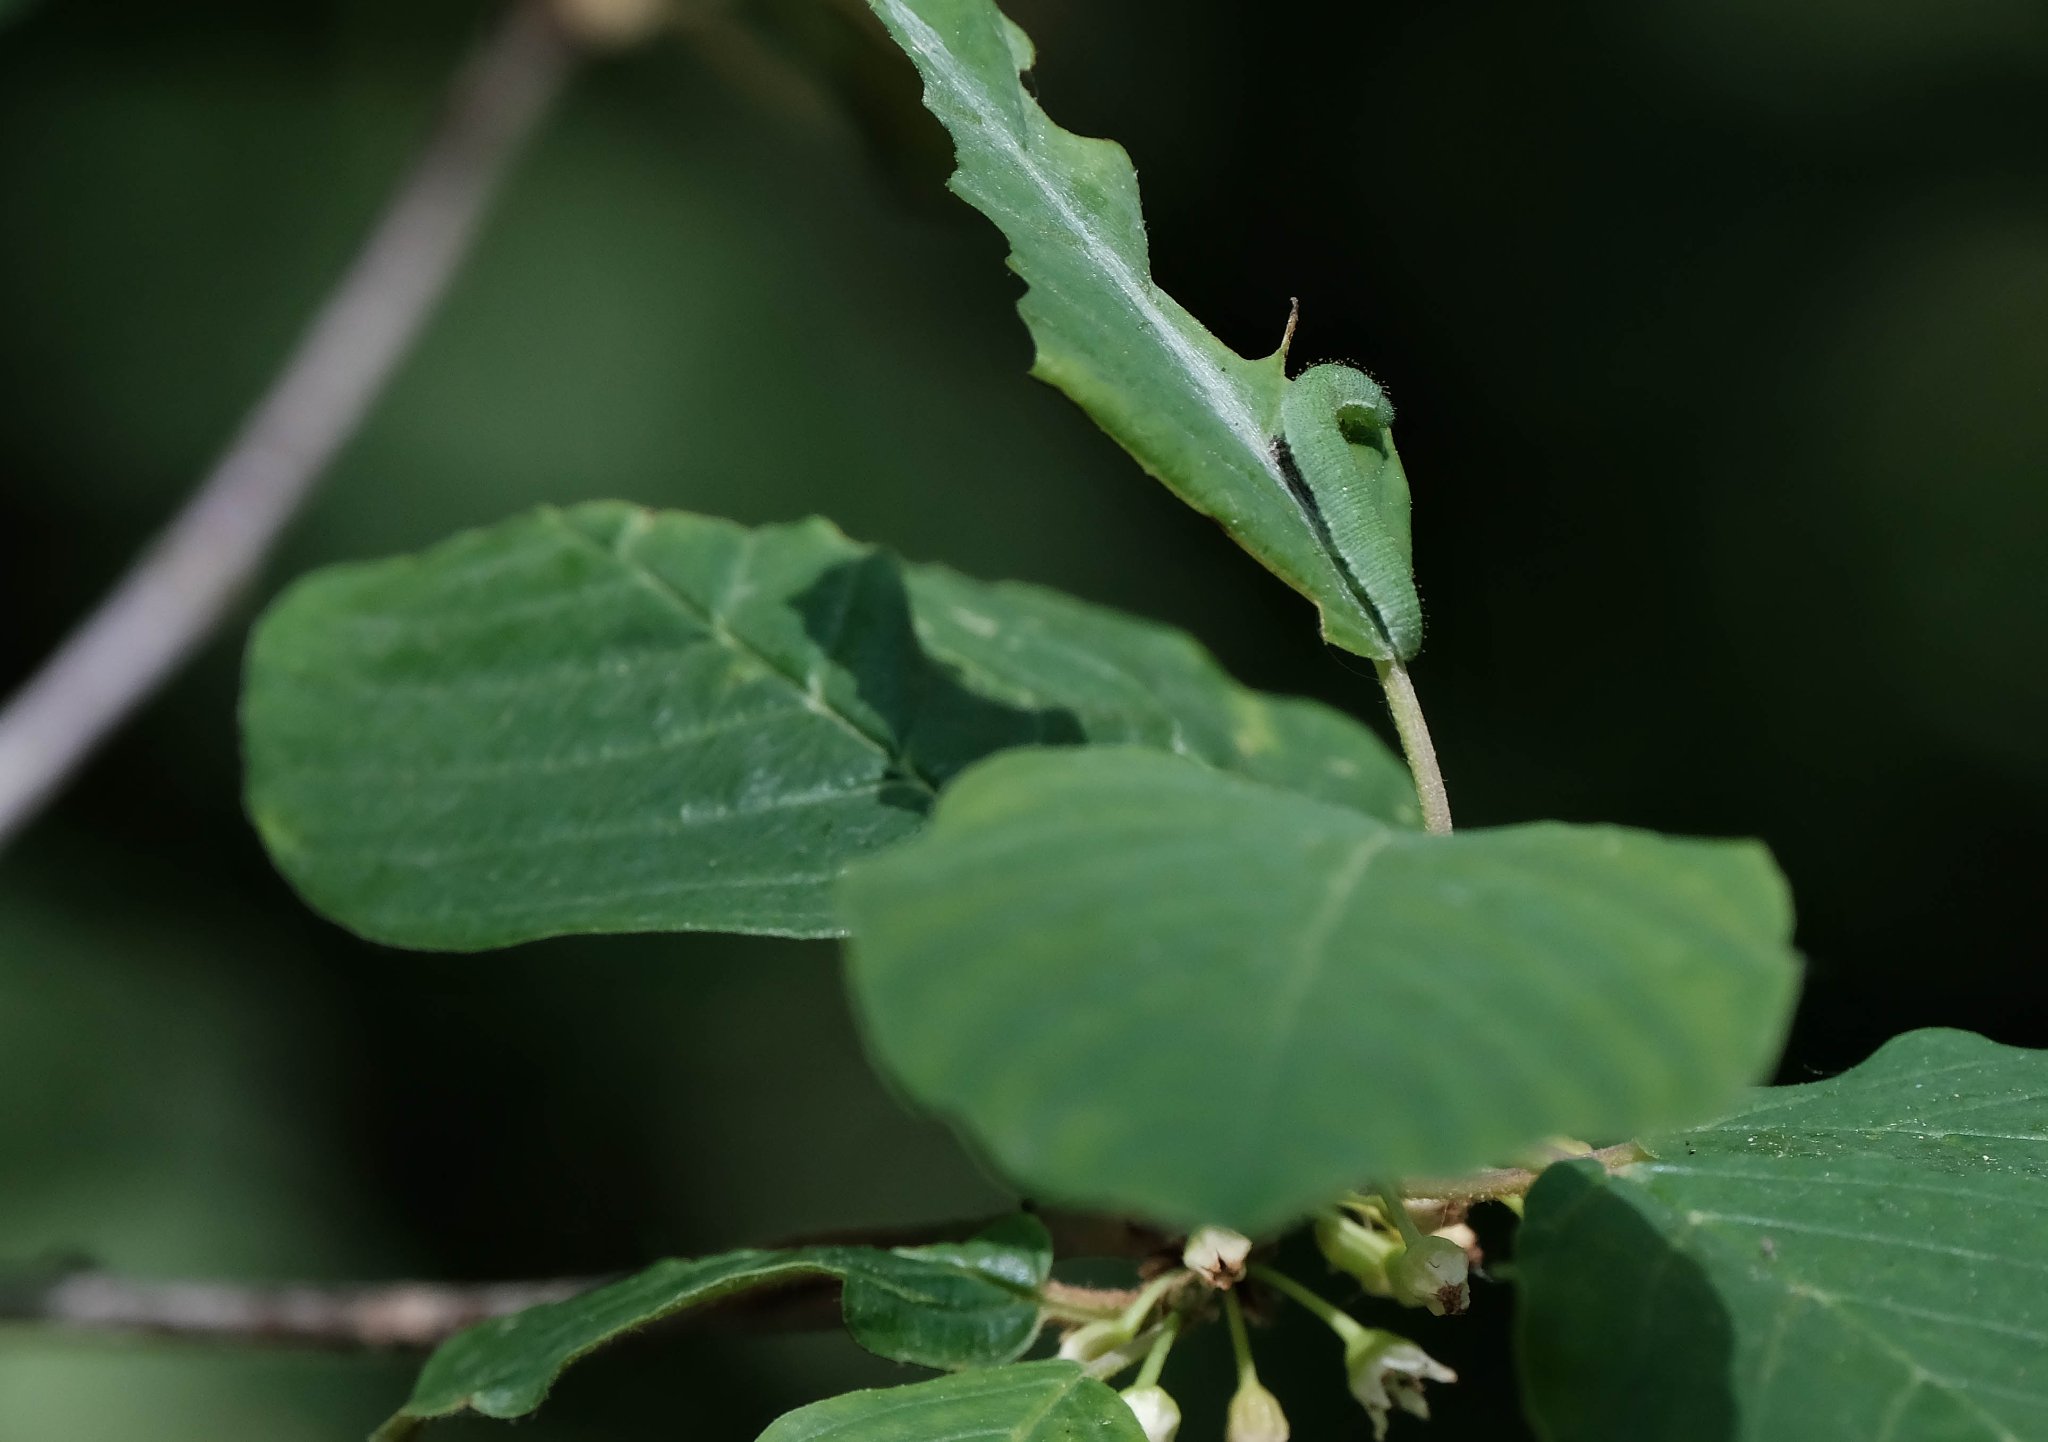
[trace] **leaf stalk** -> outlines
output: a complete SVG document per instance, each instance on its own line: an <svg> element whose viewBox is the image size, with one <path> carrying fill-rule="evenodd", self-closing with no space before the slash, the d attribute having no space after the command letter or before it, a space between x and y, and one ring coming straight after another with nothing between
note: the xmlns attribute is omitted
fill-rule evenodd
<svg viewBox="0 0 2048 1442"><path fill-rule="evenodd" d="M1415 784L1426 831L1432 834L1450 834L1453 825L1445 782L1418 695L1405 665L1397 659L1374 663Z"/></svg>

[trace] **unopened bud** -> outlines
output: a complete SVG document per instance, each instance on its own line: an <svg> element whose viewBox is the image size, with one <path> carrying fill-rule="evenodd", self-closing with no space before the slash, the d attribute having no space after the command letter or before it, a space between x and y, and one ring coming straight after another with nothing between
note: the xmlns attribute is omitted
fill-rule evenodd
<svg viewBox="0 0 2048 1442"><path fill-rule="evenodd" d="M1226 1290L1243 1280L1252 1242L1242 1234L1221 1226L1204 1226L1189 1237L1184 1248L1183 1265L1206 1281L1211 1288Z"/></svg>
<svg viewBox="0 0 2048 1442"><path fill-rule="evenodd" d="M1291 1428L1275 1396L1253 1378L1247 1377L1240 1385L1229 1405L1224 1442L1288 1442Z"/></svg>
<svg viewBox="0 0 2048 1442"><path fill-rule="evenodd" d="M1415 1344L1385 1330L1361 1328L1346 1344L1345 1357L1350 1391L1367 1411L1377 1440L1385 1438L1389 1413L1396 1407L1426 1421L1429 1414L1422 1384L1429 1381L1455 1382L1456 1374L1431 1358Z"/></svg>
<svg viewBox="0 0 2048 1442"><path fill-rule="evenodd" d="M1058 1354L1061 1359L1080 1363L1086 1375L1099 1379L1110 1378L1138 1363L1143 1358L1159 1335L1160 1328L1156 1325L1134 1335L1125 1332L1118 1324L1106 1322L1089 1323L1069 1333L1062 1340Z"/></svg>
<svg viewBox="0 0 2048 1442"><path fill-rule="evenodd" d="M1132 1330L1114 1321L1097 1321L1085 1324L1069 1332L1063 1337L1058 1352L1059 1359L1086 1364L1091 1363L1131 1344L1134 1339Z"/></svg>
<svg viewBox="0 0 2048 1442"><path fill-rule="evenodd" d="M1120 1394L1136 1418L1148 1442L1174 1442L1181 1422L1181 1410L1164 1388L1155 1384L1128 1388Z"/></svg>
<svg viewBox="0 0 2048 1442"><path fill-rule="evenodd" d="M1387 1269L1389 1261L1403 1249L1399 1238L1388 1232L1362 1224L1340 1213L1330 1211L1317 1220L1314 1231L1316 1242L1331 1267L1355 1278L1368 1293L1380 1296L1393 1295Z"/></svg>
<svg viewBox="0 0 2048 1442"><path fill-rule="evenodd" d="M1454 1241L1440 1236L1425 1236L1390 1259L1385 1270L1394 1298L1406 1304L1424 1306L1434 1315L1460 1314L1469 1306L1469 1259L1464 1248Z"/></svg>

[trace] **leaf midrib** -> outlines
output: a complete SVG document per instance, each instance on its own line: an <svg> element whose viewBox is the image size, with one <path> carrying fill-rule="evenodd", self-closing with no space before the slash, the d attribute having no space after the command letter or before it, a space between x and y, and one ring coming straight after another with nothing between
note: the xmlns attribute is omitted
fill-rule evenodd
<svg viewBox="0 0 2048 1442"><path fill-rule="evenodd" d="M798 706L837 724L873 751L932 800L938 795L938 786L918 769L914 761L853 716L833 704L820 688L814 691L802 676L793 673L730 625L727 618L713 613L632 554L631 547L648 530L647 512L635 512L609 547L570 523L562 511L551 508L541 513L552 527L580 547L609 561L704 631L714 644L724 644L753 660L789 687ZM821 646L820 653L828 662L836 659Z"/></svg>
<svg viewBox="0 0 2048 1442"><path fill-rule="evenodd" d="M1071 205L986 95L985 87L955 56L942 37L900 0L881 0L898 19L913 47L935 68L944 71L981 124L981 133L997 142L1114 285L1116 289L1173 356L1184 377L1271 482L1285 492L1286 484L1266 447L1269 439L1237 389L1211 377L1211 368L1151 298L1151 284Z"/></svg>

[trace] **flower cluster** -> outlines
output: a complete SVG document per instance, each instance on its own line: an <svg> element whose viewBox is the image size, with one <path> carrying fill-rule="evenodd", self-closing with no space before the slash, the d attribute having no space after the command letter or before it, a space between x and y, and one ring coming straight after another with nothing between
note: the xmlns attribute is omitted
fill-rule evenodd
<svg viewBox="0 0 2048 1442"><path fill-rule="evenodd" d="M1426 1382L1453 1383L1456 1375L1409 1340L1389 1331L1365 1326L1285 1274L1251 1263L1252 1243L1240 1233L1208 1226L1188 1237L1180 1267L1153 1279L1115 1316L1085 1318L1063 1338L1058 1355L1104 1380L1142 1362L1138 1376L1120 1394L1148 1442L1176 1442L1183 1414L1159 1378L1184 1319L1212 1313L1219 1302L1229 1326L1239 1379L1227 1412L1225 1442L1289 1442L1290 1424L1277 1398L1258 1380L1237 1289L1249 1276L1305 1307L1335 1332L1341 1344L1349 1391L1366 1410L1376 1439L1384 1439L1395 1410L1427 1420ZM1443 1315L1466 1310L1470 1261L1463 1244L1441 1234L1425 1236L1389 1190L1384 1201L1358 1197L1319 1219L1314 1230L1322 1252L1335 1268L1357 1279L1368 1292Z"/></svg>

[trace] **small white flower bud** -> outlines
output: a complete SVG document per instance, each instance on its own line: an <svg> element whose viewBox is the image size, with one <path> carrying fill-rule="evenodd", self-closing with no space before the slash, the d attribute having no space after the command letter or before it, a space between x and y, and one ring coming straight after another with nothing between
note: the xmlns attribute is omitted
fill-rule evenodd
<svg viewBox="0 0 2048 1442"><path fill-rule="evenodd" d="M1226 1290L1242 1281L1252 1243L1242 1234L1221 1226L1204 1226L1189 1237L1184 1248L1183 1265L1206 1281L1211 1288Z"/></svg>
<svg viewBox="0 0 2048 1442"><path fill-rule="evenodd" d="M1139 1422L1148 1442L1174 1442L1181 1422L1180 1408L1163 1388L1155 1384L1127 1389L1120 1394Z"/></svg>
<svg viewBox="0 0 2048 1442"><path fill-rule="evenodd" d="M1367 1409L1376 1440L1385 1438L1389 1413L1396 1406L1418 1418L1427 1419L1429 1413L1422 1386L1426 1381L1455 1382L1456 1374L1427 1355L1421 1348L1401 1337L1382 1330L1361 1328L1347 1343L1345 1356L1349 1386L1355 1398Z"/></svg>
<svg viewBox="0 0 2048 1442"><path fill-rule="evenodd" d="M1240 1385L1229 1405L1224 1442L1288 1442L1291 1428L1275 1396L1255 1379L1248 1377Z"/></svg>
<svg viewBox="0 0 2048 1442"><path fill-rule="evenodd" d="M1065 1334L1058 1349L1058 1359L1087 1364L1128 1344L1133 1340L1132 1332L1113 1321L1097 1321L1085 1324Z"/></svg>
<svg viewBox="0 0 2048 1442"><path fill-rule="evenodd" d="M1387 1261L1386 1274L1394 1297L1405 1304L1424 1306L1434 1315L1460 1314L1469 1307L1469 1259L1464 1248L1454 1241L1439 1236L1425 1236Z"/></svg>
<svg viewBox="0 0 2048 1442"><path fill-rule="evenodd" d="M1393 1295L1386 1268L1388 1262L1403 1249L1398 1236L1381 1229L1367 1226L1333 1211L1320 1217L1315 1224L1314 1235L1319 1248L1331 1267L1356 1279L1369 1294L1380 1296Z"/></svg>

